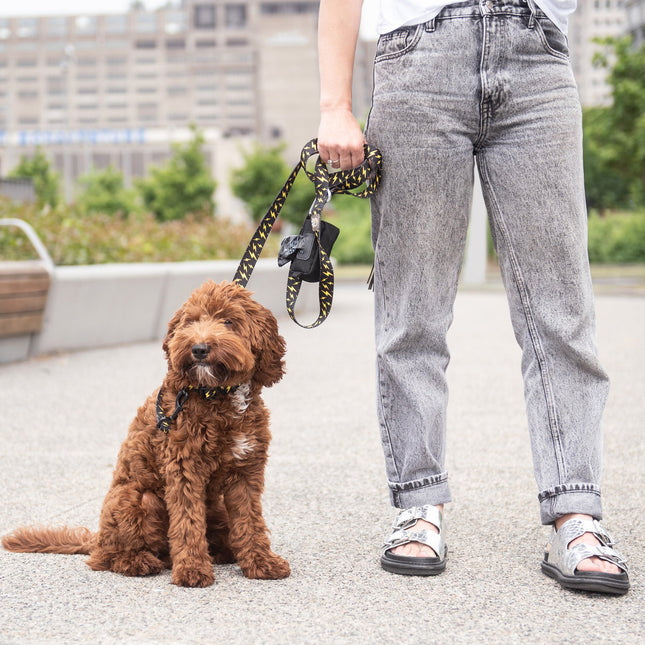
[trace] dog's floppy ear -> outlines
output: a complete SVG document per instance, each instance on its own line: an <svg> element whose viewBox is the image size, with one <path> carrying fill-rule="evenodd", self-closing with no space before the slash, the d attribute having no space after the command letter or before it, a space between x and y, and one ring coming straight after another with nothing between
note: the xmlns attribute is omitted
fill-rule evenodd
<svg viewBox="0 0 645 645"><path fill-rule="evenodd" d="M276 319L270 311L256 302L251 300L251 306L249 312L251 320L251 339L253 351L256 357L256 362L254 374L252 380L260 385L268 387L279 381L284 373L284 364L283 359L286 349L285 341L279 333Z"/></svg>
<svg viewBox="0 0 645 645"><path fill-rule="evenodd" d="M177 310L171 319L168 324L167 332L163 342L162 347L167 359L169 359L169 344L174 334L176 329L179 324L183 314L183 306L178 310Z"/></svg>

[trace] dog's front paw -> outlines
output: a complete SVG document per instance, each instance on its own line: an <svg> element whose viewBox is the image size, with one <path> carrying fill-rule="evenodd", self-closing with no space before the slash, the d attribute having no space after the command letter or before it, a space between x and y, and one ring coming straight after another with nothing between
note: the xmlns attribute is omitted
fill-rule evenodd
<svg viewBox="0 0 645 645"><path fill-rule="evenodd" d="M174 564L172 570L171 582L176 585L187 587L206 587L212 585L215 579L212 564L202 564L196 563L192 564L186 563L184 564Z"/></svg>
<svg viewBox="0 0 645 645"><path fill-rule="evenodd" d="M255 558L249 563L244 565L240 564L242 571L247 578L272 580L285 578L289 576L291 572L289 563L283 558L276 554L272 553L268 556L259 556Z"/></svg>

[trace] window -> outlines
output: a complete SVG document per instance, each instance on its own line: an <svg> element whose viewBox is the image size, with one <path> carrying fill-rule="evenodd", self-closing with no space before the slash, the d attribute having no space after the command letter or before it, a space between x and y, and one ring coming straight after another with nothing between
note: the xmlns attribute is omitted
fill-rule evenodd
<svg viewBox="0 0 645 645"><path fill-rule="evenodd" d="M168 34L176 34L185 32L187 27L186 13L181 11L169 11L166 13L165 32Z"/></svg>
<svg viewBox="0 0 645 645"><path fill-rule="evenodd" d="M78 16L75 21L76 33L80 35L95 35L97 28L97 16Z"/></svg>
<svg viewBox="0 0 645 645"><path fill-rule="evenodd" d="M225 7L225 19L226 27L231 28L242 28L246 27L247 21L247 9L245 4L227 4Z"/></svg>
<svg viewBox="0 0 645 645"><path fill-rule="evenodd" d="M172 50L185 49L186 45L185 40L181 39L175 39L171 40L166 40L166 48Z"/></svg>
<svg viewBox="0 0 645 645"><path fill-rule="evenodd" d="M154 40L137 40L135 43L135 47L138 49L152 49L156 48L156 41Z"/></svg>
<svg viewBox="0 0 645 645"><path fill-rule="evenodd" d="M197 4L194 8L194 25L196 29L214 29L216 26L216 21L215 6L212 4Z"/></svg>
<svg viewBox="0 0 645 645"><path fill-rule="evenodd" d="M121 50L127 49L130 45L129 41L118 39L115 40L109 39L105 41L105 46L110 49Z"/></svg>
<svg viewBox="0 0 645 645"><path fill-rule="evenodd" d="M67 35L68 30L67 25L67 17L49 17L46 21L46 34L49 36L57 36L61 37Z"/></svg>
<svg viewBox="0 0 645 645"><path fill-rule="evenodd" d="M152 13L135 13L135 30L139 33L151 33L156 31L157 27L157 18L156 14Z"/></svg>
<svg viewBox="0 0 645 645"><path fill-rule="evenodd" d="M128 24L126 15L107 15L105 18L105 25L106 33L111 34L121 34L126 33Z"/></svg>
<svg viewBox="0 0 645 645"><path fill-rule="evenodd" d="M196 48L200 49L205 48L212 48L216 46L216 44L214 40L197 40L195 44L196 44Z"/></svg>
<svg viewBox="0 0 645 645"><path fill-rule="evenodd" d="M11 36L11 32L9 24L9 20L6 18L0 18L0 40L4 40L9 38Z"/></svg>
<svg viewBox="0 0 645 645"><path fill-rule="evenodd" d="M286 14L309 13L318 13L318 2L266 2L261 5L261 13L270 15L273 14Z"/></svg>
<svg viewBox="0 0 645 645"><path fill-rule="evenodd" d="M17 34L19 38L32 38L37 35L38 27L38 22L37 18L20 18L18 21L18 25Z"/></svg>

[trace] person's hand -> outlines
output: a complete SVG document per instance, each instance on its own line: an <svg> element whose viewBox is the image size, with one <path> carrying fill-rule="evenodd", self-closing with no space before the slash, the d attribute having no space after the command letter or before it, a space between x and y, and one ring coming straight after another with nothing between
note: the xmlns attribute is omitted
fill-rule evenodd
<svg viewBox="0 0 645 645"><path fill-rule="evenodd" d="M364 150L365 138L358 122L350 110L344 109L331 109L322 111L318 134L318 151L323 162L329 164L335 170L348 170L358 166L364 161Z"/></svg>

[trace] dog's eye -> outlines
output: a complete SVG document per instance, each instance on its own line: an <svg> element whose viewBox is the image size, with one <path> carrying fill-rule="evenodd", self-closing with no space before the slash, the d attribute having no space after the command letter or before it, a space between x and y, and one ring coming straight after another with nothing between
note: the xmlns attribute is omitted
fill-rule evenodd
<svg viewBox="0 0 645 645"><path fill-rule="evenodd" d="M226 320L223 321L223 324L227 326L232 326L233 324L231 320L226 319Z"/></svg>

